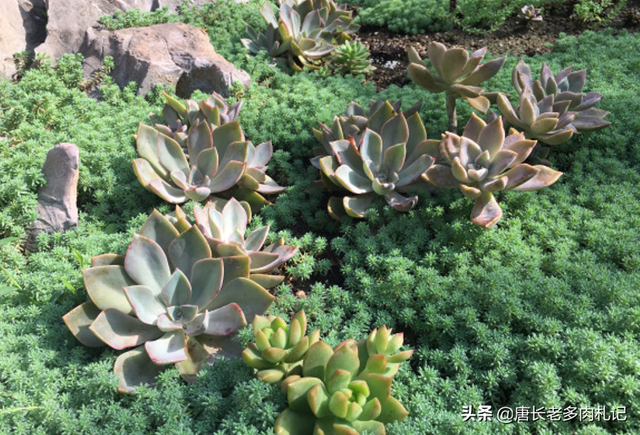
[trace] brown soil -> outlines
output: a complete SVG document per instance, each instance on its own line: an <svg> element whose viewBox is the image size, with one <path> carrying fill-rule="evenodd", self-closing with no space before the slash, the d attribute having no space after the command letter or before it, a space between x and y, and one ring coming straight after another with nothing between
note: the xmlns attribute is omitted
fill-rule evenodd
<svg viewBox="0 0 640 435"><path fill-rule="evenodd" d="M472 51L485 46L493 57L506 54L513 56L531 56L552 51L559 34L578 35L588 29L571 16L573 5L567 2L563 7L545 11L543 22L525 24L516 16L512 16L497 30L491 33L473 34L456 29L445 32L437 32L415 35L396 34L384 29L364 27L359 30L357 39L369 47L373 64L378 69L368 78L381 90L392 84L400 86L408 84L410 80L405 74L408 65L407 50L410 45L417 49L421 56L426 59L426 48L431 41L441 42L448 46L460 46ZM632 32L640 32L640 0L629 0L624 8L615 20L607 25L617 32L623 29Z"/></svg>

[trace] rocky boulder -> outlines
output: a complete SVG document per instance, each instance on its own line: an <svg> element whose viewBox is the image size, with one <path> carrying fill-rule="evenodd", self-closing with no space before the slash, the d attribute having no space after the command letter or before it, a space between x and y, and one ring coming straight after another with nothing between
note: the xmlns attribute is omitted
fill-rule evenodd
<svg viewBox="0 0 640 435"><path fill-rule="evenodd" d="M140 93L145 94L157 84L175 86L177 95L187 98L196 88L208 94L215 91L224 96L228 96L230 88L236 80L246 86L250 84L250 76L245 72L237 69L214 50L206 33L201 29L181 23L170 23L141 28L132 28L113 31L89 29L79 51L85 55L85 73L88 75L100 69L105 55L114 57L115 68L111 75L120 86L126 86L131 80L138 84Z"/></svg>
<svg viewBox="0 0 640 435"><path fill-rule="evenodd" d="M136 8L144 12L152 11L167 5L174 13L177 5L181 4L183 0L48 0L47 15L48 19L46 28L47 34L45 42L36 49L36 53L45 53L55 59L65 53L77 53L84 40L86 31L97 24L101 16L113 14L117 11L124 11ZM194 5L203 5L207 0L191 0L190 3ZM17 0L2 0L12 2Z"/></svg>
<svg viewBox="0 0 640 435"><path fill-rule="evenodd" d="M46 7L43 0L0 0L0 76L9 77L16 72L13 57L13 53L31 50L43 42L46 35L45 25Z"/></svg>

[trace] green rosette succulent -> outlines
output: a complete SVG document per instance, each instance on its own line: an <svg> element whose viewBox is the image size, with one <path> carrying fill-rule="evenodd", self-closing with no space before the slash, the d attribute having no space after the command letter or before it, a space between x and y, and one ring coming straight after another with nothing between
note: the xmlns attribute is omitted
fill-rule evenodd
<svg viewBox="0 0 640 435"><path fill-rule="evenodd" d="M180 204L190 200L198 202L204 201L213 196L238 197L247 201L254 207L258 208L268 203L261 194L274 194L282 192L284 188L280 186L266 174L267 164L272 155L272 142L266 142L255 147L245 136L237 120L216 126L204 120L188 129L185 150L177 141L153 128L140 123L136 138L138 151L140 158L133 160L134 170L139 180L144 187L172 204Z"/></svg>
<svg viewBox="0 0 640 435"><path fill-rule="evenodd" d="M156 376L163 366L174 363L186 381L195 381L195 375L206 362L216 357L238 355L242 349L230 337L255 317L268 309L274 299L264 288L250 279L249 258L245 256L214 258L208 243L197 226L175 225L155 210L146 221L139 233L134 235L125 256L110 254L93 257L91 267L83 270L84 282L90 299L62 317L73 334L82 343L91 347L107 345L116 350L130 349L116 359L114 370L119 379L119 391L129 393L142 383L154 384ZM182 222L179 216L175 223Z"/></svg>
<svg viewBox="0 0 640 435"><path fill-rule="evenodd" d="M586 70L573 71L573 67L565 68L555 76L545 62L540 73L540 79L534 81L530 67L521 58L514 68L512 74L512 82L519 95L530 90L538 102L553 94L552 112L558 112L561 116L565 111L576 113L575 117L571 123L577 132L599 130L611 124L603 119L610 113L595 107L602 99L604 95L594 92L581 93L586 81Z"/></svg>
<svg viewBox="0 0 640 435"><path fill-rule="evenodd" d="M302 361L311 345L319 341L320 330L316 330L306 336L307 322L304 309L294 315L289 327L281 317L269 316L255 316L252 326L256 343L252 343L242 352L242 357L246 364L253 368L258 370L257 375L261 380L267 383L276 383L293 374L302 375Z"/></svg>
<svg viewBox="0 0 640 435"><path fill-rule="evenodd" d="M362 372L366 369L366 365L371 357L378 360L382 355L386 360L386 365L384 370L381 374L386 376L393 377L398 371L400 364L410 358L414 351L410 350L398 352L403 345L404 337L403 333L391 334L392 330L384 325L379 329L374 329L366 339L358 342L358 353L361 361L360 372Z"/></svg>
<svg viewBox="0 0 640 435"><path fill-rule="evenodd" d="M338 220L346 212L349 216L362 218L376 196L383 196L389 205L400 211L408 211L414 207L418 199L415 195L408 197L401 194L414 191L423 187L419 177L433 162L431 155L437 152L438 141L427 139L426 131L416 109L407 120L402 112L398 113L388 101L379 105L371 116L367 118L357 111L346 120L337 118L330 128L321 124L323 130L315 136L323 142L323 148L317 150L319 155L311 161L313 165L320 168L323 181L332 190L344 189L353 194L341 198L332 196L328 205L329 213ZM330 151L328 155L321 155L326 151ZM360 106L352 106L356 111ZM341 138L332 141L335 136Z"/></svg>
<svg viewBox="0 0 640 435"><path fill-rule="evenodd" d="M523 134L515 132L506 137L501 117L488 124L474 114L466 126L462 137L452 133L444 134L440 147L440 161L428 169L422 177L437 187L452 188L459 188L464 196L475 201L471 215L471 219L475 224L485 228L490 228L502 217L502 211L493 194L499 191L510 190L533 191L552 185L562 173L543 165L532 166L523 163L536 145L536 141L526 139Z"/></svg>
<svg viewBox="0 0 640 435"><path fill-rule="evenodd" d="M275 433L283 435L301 435L324 434L358 435L368 431L378 435L386 434L385 423L402 422L409 413L391 394L392 377L384 375L386 369L386 358L380 354L368 359L364 370L360 371L361 363L358 354L358 347L353 340L347 340L333 349L321 340L310 347L303 361L302 376L293 375L287 378L282 385L286 389L289 407L282 412L275 423Z"/></svg>
<svg viewBox="0 0 640 435"><path fill-rule="evenodd" d="M338 46L332 54L331 61L331 68L336 72L340 74L362 75L370 74L376 69L371 63L369 58L370 54L367 48L362 43L358 42L351 43L346 40L342 45Z"/></svg>
<svg viewBox="0 0 640 435"><path fill-rule="evenodd" d="M483 95L485 89L477 86L498 74L507 57L498 58L482 64L480 64L487 52L487 48L482 48L473 52L470 56L464 48L453 48L447 49L445 45L437 42L431 42L428 47L428 56L433 72L427 67L417 51L413 47L409 48L408 54L410 63L408 69L409 76L413 82L433 93L445 92L447 112L449 119L449 131L457 133L457 121L455 103L456 99L463 98L475 109L483 113L488 111L490 104L490 99Z"/></svg>
<svg viewBox="0 0 640 435"><path fill-rule="evenodd" d="M351 13L331 0L281 0L279 6L279 15L277 19L272 6L265 2L260 11L267 24L266 33L259 33L247 25L248 39L241 40L244 46L254 54L264 50L268 52L273 57L282 61L286 61L293 70L300 71L305 67L312 69L318 69L322 66L323 60L337 47L333 44L339 44L348 39L359 27L353 23Z"/></svg>
<svg viewBox="0 0 640 435"><path fill-rule="evenodd" d="M223 97L214 91L208 99L197 102L191 100L187 100L185 105L165 92L163 92L166 102L162 112L163 117L166 124L155 124L154 127L160 132L173 139L180 144L183 149L187 149L187 143L188 133L191 128L201 122L206 121L212 129L237 119L242 105L242 100L229 105L226 102Z"/></svg>
<svg viewBox="0 0 640 435"><path fill-rule="evenodd" d="M298 249L285 244L283 238L270 245L263 247L269 232L269 225L258 228L253 231L245 238L246 229L250 217L245 207L232 197L220 210L220 204L210 202L204 207L194 206L194 215L197 224L207 240L213 252L220 256L229 256L244 255L250 257L250 270L251 274L261 275L269 273L287 261L295 255Z"/></svg>

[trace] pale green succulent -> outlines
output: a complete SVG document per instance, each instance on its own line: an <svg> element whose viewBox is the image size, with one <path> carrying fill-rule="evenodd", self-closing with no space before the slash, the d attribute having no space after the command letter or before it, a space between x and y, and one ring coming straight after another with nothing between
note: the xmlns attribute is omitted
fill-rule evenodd
<svg viewBox="0 0 640 435"><path fill-rule="evenodd" d="M258 275L267 274L293 257L299 249L285 244L283 238L268 246L263 247L269 232L269 225L258 228L253 231L245 238L245 234L249 218L246 208L233 198L220 209L218 204L210 202L203 208L198 205L195 206L194 211L195 220L214 253L219 256L229 256L242 255L250 257L250 273ZM280 282L268 286L270 287Z"/></svg>
<svg viewBox="0 0 640 435"><path fill-rule="evenodd" d="M185 149L177 141L151 127L140 124L136 138L139 157L133 161L135 173L143 186L170 203L180 204L190 200L201 202L212 196L238 197L247 201L254 207L260 207L268 202L260 194L273 194L282 192L284 188L280 186L266 174L267 164L272 155L272 142L265 142L255 147L245 136L237 120L216 126L204 120L192 126L187 132Z"/></svg>
<svg viewBox="0 0 640 435"><path fill-rule="evenodd" d="M302 375L302 361L311 345L318 342L320 333L318 329L306 336L307 322L304 310L294 314L290 327L281 317L269 316L255 316L252 326L256 343L251 343L243 352L242 357L246 364L258 370L257 375L261 380L267 383L276 383L293 374Z"/></svg>
<svg viewBox="0 0 640 435"><path fill-rule="evenodd" d="M525 139L525 135L515 132L506 137L501 117L488 124L474 114L466 126L462 137L452 133L444 134L440 147L440 161L428 169L422 177L437 187L452 188L459 188L465 197L474 200L474 206L470 218L475 224L485 228L490 228L502 217L502 211L493 194L505 190L520 190L525 191L538 190L554 183L562 173L543 165L533 166L523 163L536 145L536 141Z"/></svg>
<svg viewBox="0 0 640 435"><path fill-rule="evenodd" d="M279 4L279 15L277 19L275 12L270 4L266 2L260 10L263 17L267 23L267 30L263 33L258 33L248 25L247 30L250 39L242 39L243 45L256 55L259 51L267 51L273 58L285 58L289 66L296 71L300 71L305 67L312 69L319 69L323 63L323 59L331 53L337 47L333 44L339 44L350 38L350 34L354 33L359 27L353 23L351 12L346 11L331 0L281 0Z"/></svg>
<svg viewBox="0 0 640 435"><path fill-rule="evenodd" d="M389 102L379 103L370 117L362 116L359 106L350 106L356 112L348 119L337 118L330 128L321 124L323 131L315 135L323 142L323 148L318 150L318 155L311 163L320 168L323 179L330 188L347 190L350 194L341 198L332 196L328 205L329 214L339 219L344 212L353 217L362 218L376 196L383 196L389 205L400 211L408 211L416 205L418 198L414 195L407 197L402 195L416 190L421 187L420 176L433 162L432 154L436 154L439 141L428 140L424 126L416 110L407 120L402 112L397 113ZM341 138L336 140L330 140L335 137ZM331 154L323 155L327 151Z"/></svg>
<svg viewBox="0 0 640 435"><path fill-rule="evenodd" d="M443 44L436 42L431 42L428 47L428 57L433 71L427 67L417 51L413 47L409 48L408 54L410 63L408 69L409 76L413 82L433 93L439 93L443 92L446 94L447 112L449 119L449 131L457 133L457 121L455 103L456 98L463 98L475 109L483 113L488 111L491 101L483 94L485 89L477 86L488 80L497 74L504 64L506 57L498 58L480 65L487 51L485 47L477 50L470 55L464 48L452 48L448 49Z"/></svg>
<svg viewBox="0 0 640 435"><path fill-rule="evenodd" d="M226 103L223 97L214 91L208 99L197 102L191 100L187 100L185 105L165 92L163 92L166 102L163 108L162 114L166 124L155 124L154 127L160 132L173 139L181 145L183 149L187 148L186 142L189 130L194 126L201 122L206 121L212 129L237 119L242 105L242 101L237 102L230 105Z"/></svg>
<svg viewBox="0 0 640 435"><path fill-rule="evenodd" d="M83 344L93 347L107 345L118 350L131 349L117 357L114 370L119 379L119 391L129 393L142 383L154 384L156 376L163 366L174 363L185 379L193 382L199 369L213 357L238 355L242 349L231 338L238 330L268 309L274 299L264 288L252 280L249 271L249 258L245 256L214 258L205 238L196 226L182 225L176 226L155 210L146 221L139 233L135 234L125 256L110 254L93 257L91 267L83 270L84 282L91 301L83 303L65 315L63 319L75 337Z"/></svg>
<svg viewBox="0 0 640 435"><path fill-rule="evenodd" d="M353 138L356 143L360 142L362 134L366 127L380 134L383 125L401 112L401 101L391 102L380 100L371 100L367 109L354 102L349 103L346 115L335 116L330 126L318 121L321 129L312 129L314 136L323 146L313 149L315 156L310 162L317 168L321 169L319 159L333 153L330 142L343 139ZM422 99L410 108L402 112L408 121L411 135L418 137L424 128L418 113L422 105Z"/></svg>
<svg viewBox="0 0 640 435"><path fill-rule="evenodd" d="M378 362L378 367L384 366L384 370L379 373L385 376L393 377L397 374L400 364L410 358L414 351L410 350L398 352L402 346L404 341L404 334L400 333L396 334L391 334L392 330L384 325L379 329L374 329L366 339L358 342L358 353L361 363L360 372L364 372L368 363L370 366L370 370L373 370L374 364L369 362L370 359L375 360L385 359L385 364L383 365Z"/></svg>
<svg viewBox="0 0 640 435"><path fill-rule="evenodd" d="M286 390L289 407L282 412L275 423L275 433L283 435L332 434L359 435L366 431L379 435L386 434L385 423L402 422L409 414L399 401L391 396L392 378L383 374L387 371L387 359L382 355L375 355L368 358L363 371L357 345L352 339L340 344L334 349L321 340L310 347L303 361L302 376L292 375L283 382L282 387Z"/></svg>

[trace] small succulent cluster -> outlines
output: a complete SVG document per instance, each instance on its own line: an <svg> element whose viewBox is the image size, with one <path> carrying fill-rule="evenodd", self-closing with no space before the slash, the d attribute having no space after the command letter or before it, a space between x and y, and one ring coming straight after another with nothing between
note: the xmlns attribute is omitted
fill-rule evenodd
<svg viewBox="0 0 640 435"><path fill-rule="evenodd" d="M478 49L470 55L464 48L446 48L443 44L436 42L431 42L428 47L428 56L433 72L427 67L417 51L413 47L409 48L408 54L410 63L408 69L409 77L419 86L424 88L433 93L445 92L449 122L449 131L455 133L457 129L457 122L455 102L459 98L463 98L475 109L483 113L487 112L490 106L492 95L483 93L485 89L477 86L498 74L507 57L498 58L485 63L481 64L487 52L486 48Z"/></svg>
<svg viewBox="0 0 640 435"><path fill-rule="evenodd" d="M528 136L539 140L550 145L554 145L566 142L575 133L582 131L595 131L610 125L604 118L610 113L595 107L604 96L595 92L581 93L586 81L586 70L573 71L573 67L565 68L555 76L548 66L544 63L539 79L534 81L530 67L521 59L514 68L512 75L512 82L520 97L521 105L514 110L505 96L498 97L498 107L507 120L522 129ZM572 134L566 133L558 137L545 130L552 125L552 121L545 121L547 128L542 128L537 119L559 120L553 131L571 130ZM513 116L517 112L523 112L518 116ZM534 116L530 116L531 111Z"/></svg>
<svg viewBox="0 0 640 435"><path fill-rule="evenodd" d="M293 374L300 375L302 371L302 361L309 348L320 339L320 331L316 330L307 336L307 320L304 311L300 311L293 318L289 327L282 318L273 316L255 316L253 323L253 331L256 342L251 344L243 351L242 356L246 364L253 368L258 370L257 375L261 380L267 383L276 383Z"/></svg>
<svg viewBox="0 0 640 435"><path fill-rule="evenodd" d="M134 171L144 187L172 204L181 204L189 200L201 202L213 197L234 197L248 201L255 210L269 203L261 194L276 194L285 190L266 174L267 165L272 156L272 146L270 141L255 146L247 140L237 119L241 104L228 106L220 96L214 93L210 98L199 103L188 101L186 107L168 95L163 114L168 125L147 126L141 123L136 136L137 148L140 158L133 160Z"/></svg>
<svg viewBox="0 0 640 435"><path fill-rule="evenodd" d="M314 135L324 146L315 150L316 156L312 161L313 165L321 171L321 176L326 185L333 190L346 190L349 194L343 197L331 197L328 208L330 214L338 219L345 213L353 217L364 217L365 212L377 196L383 196L387 204L398 210L407 211L415 206L418 199L416 195L408 196L402 195L424 186L420 179L421 174L433 163L433 154L439 141L428 140L426 131L418 113L420 102L404 113L399 110L400 102L394 103L378 101L372 101L367 112L354 102L350 105L346 116L336 117L330 127L321 123L321 130L314 130Z"/></svg>
<svg viewBox="0 0 640 435"><path fill-rule="evenodd" d="M347 40L341 45L337 47L331 56L329 65L332 70L339 74L364 75L370 74L376 69L371 63L369 58L370 54L366 46L359 42L355 42L351 43Z"/></svg>
<svg viewBox="0 0 640 435"><path fill-rule="evenodd" d="M542 22L543 18L541 14L541 8L535 8L534 5L524 5L520 10L520 17L523 22L527 23L536 22Z"/></svg>
<svg viewBox="0 0 640 435"><path fill-rule="evenodd" d="M280 62L285 63L295 71L300 71L305 67L316 70L322 67L324 59L336 49L336 44L343 44L359 27L353 23L353 18L350 12L339 6L332 0L280 0L278 18L270 3L266 2L260 10L263 17L267 24L266 33L259 33L247 25L248 39L242 39L243 44L251 53L256 54L261 51L266 51L274 58Z"/></svg>
<svg viewBox="0 0 640 435"><path fill-rule="evenodd" d="M290 326L281 318L256 316L253 323L255 339L243 353L243 358L248 365L258 370L257 376L267 383L279 383L282 390L287 396L289 407L282 412L275 423L275 433L284 435L336 434L357 435L369 431L378 435L385 435L385 423L404 421L409 412L391 395L391 384L400 364L411 357L413 350L398 352L403 344L403 334L391 334L391 330L384 326L373 331L367 339L358 342L347 340L333 348L319 339L319 330L306 336L306 316L303 310L294 316Z"/></svg>
<svg viewBox="0 0 640 435"><path fill-rule="evenodd" d="M278 245L287 254L269 252L270 267L257 270L252 269L253 260L245 250L221 253L210 245L211 239L203 234L199 225L192 225L181 208L177 206L175 214L164 216L155 210L146 220L139 233L135 234L125 256L110 254L93 257L91 267L83 270L84 282L91 300L80 305L65 315L63 319L75 337L82 343L91 347L107 345L117 350L130 349L118 357L113 370L119 378L119 391L130 393L141 383L153 384L163 365L174 364L185 379L191 381L204 364L214 357L239 355L241 349L231 336L269 308L274 298L266 289L280 283L283 277L269 275L274 267L290 258L297 249L282 244ZM232 198L222 209L222 228L238 235L239 228L246 228L247 215L237 212L244 207ZM253 246L258 255L269 228L262 228ZM228 243L232 246L239 242L232 240Z"/></svg>
<svg viewBox="0 0 640 435"><path fill-rule="evenodd" d="M436 186L447 188L459 188L465 197L475 201L471 216L472 222L484 228L491 228L501 217L503 212L492 194L505 190L521 190L525 191L538 190L555 183L562 173L542 165L532 166L524 163L536 144L536 140L527 140L522 133L513 133L506 137L501 117L497 118L488 125L474 114L466 126L462 137L452 133L447 133L441 142L438 156L440 163L432 166L423 174L424 179Z"/></svg>

